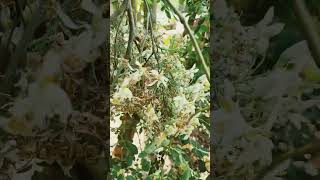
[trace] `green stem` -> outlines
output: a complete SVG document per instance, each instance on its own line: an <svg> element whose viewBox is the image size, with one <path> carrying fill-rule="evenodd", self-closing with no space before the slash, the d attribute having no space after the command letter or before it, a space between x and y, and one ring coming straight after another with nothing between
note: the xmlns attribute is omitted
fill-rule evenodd
<svg viewBox="0 0 320 180"><path fill-rule="evenodd" d="M312 17L308 11L305 4L304 0L293 0L293 9L298 21L300 24L301 29L307 41L310 50L314 60L317 66L320 68L320 38L318 34L314 25L314 22L312 21Z"/></svg>
<svg viewBox="0 0 320 180"><path fill-rule="evenodd" d="M173 11L179 18L180 22L184 25L184 27L187 31L187 32L191 39L193 45L195 49L197 54L199 57L201 61L201 63L205 71L206 77L207 75L208 80L210 80L210 71L208 65L207 65L202 53L194 35L192 31L189 26L184 17L173 5L169 0L163 0L165 3L169 5L169 6Z"/></svg>

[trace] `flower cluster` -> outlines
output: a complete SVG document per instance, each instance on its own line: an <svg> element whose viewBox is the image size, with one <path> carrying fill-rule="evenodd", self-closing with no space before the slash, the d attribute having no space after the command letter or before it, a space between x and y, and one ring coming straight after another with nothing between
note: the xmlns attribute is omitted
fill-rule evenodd
<svg viewBox="0 0 320 180"><path fill-rule="evenodd" d="M139 117L136 124L135 137L139 137L137 145L133 137L133 146L137 147L137 153L134 157L135 160L130 163L130 167L140 172L143 177L150 176L146 172L145 162L154 163L153 158L164 153L166 156L166 162L161 166L166 167L164 176L173 177L175 173L182 174L189 171L196 174L194 176L201 176L195 171L193 172L188 163L180 161L177 165L174 158L175 153L184 154L185 150L193 152L193 148L179 151L183 149L177 139L182 138L186 141L191 140L192 132L196 129L202 127L199 119L208 118L209 105L209 93L210 85L206 75L196 76L199 70L194 66L187 70L184 65L184 59L177 59L174 53L162 53L158 62L152 58L149 63L144 64L138 60L133 63L118 63L116 69L123 69L122 73L114 73L113 79L115 80L112 92L111 105L111 122L116 126L112 127L111 144L111 148L114 159L120 158L115 151L120 150L116 145L122 144L123 139L119 136L126 129L124 128L127 122L123 117L127 114L133 118L135 113ZM130 176L137 172L130 170L126 170L122 169L122 173L116 173L115 176ZM177 148L178 152L171 152ZM127 66L130 68L125 68L120 66ZM181 170L175 171L176 167ZM209 135L209 130L207 129L207 135ZM133 119L129 119L128 121L133 121ZM114 166L114 170L118 169ZM152 176L156 176L155 172Z"/></svg>

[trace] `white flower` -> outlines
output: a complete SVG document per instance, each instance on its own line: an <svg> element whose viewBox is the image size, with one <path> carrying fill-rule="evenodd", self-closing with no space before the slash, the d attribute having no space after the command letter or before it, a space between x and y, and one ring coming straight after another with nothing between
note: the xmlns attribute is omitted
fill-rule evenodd
<svg viewBox="0 0 320 180"><path fill-rule="evenodd" d="M132 100L130 99L134 96L133 95L129 88L123 87L121 87L118 92L115 93L113 97L113 99L117 99L121 101L119 102L122 102L127 99Z"/></svg>
<svg viewBox="0 0 320 180"><path fill-rule="evenodd" d="M150 74L151 72L151 74L156 80L154 81L148 85L146 86L152 86L156 83L157 83L157 87L158 87L162 84L165 86L163 87L167 87L167 83L169 80L166 76L165 78L163 71L159 74L158 71L154 70L151 70Z"/></svg>
<svg viewBox="0 0 320 180"><path fill-rule="evenodd" d="M274 36L280 33L282 30L284 26L285 25L281 23L277 23L270 25L273 19L274 15L274 9L272 6L268 11L263 19L257 24L257 28L256 28L259 39L256 44L258 53L263 54L264 54L267 49L269 46L269 39Z"/></svg>
<svg viewBox="0 0 320 180"><path fill-rule="evenodd" d="M218 139L222 140L221 141L221 144L225 146L228 145L232 144L236 139L240 137L251 128L247 123L241 113L238 104L237 104L232 101L228 102L229 103L233 106L229 109L219 109L213 112L215 121L214 129L217 135Z"/></svg>
<svg viewBox="0 0 320 180"><path fill-rule="evenodd" d="M159 78L159 82L157 83L157 87L159 87L162 83L166 88L167 86L167 82L170 80L168 78L164 76L163 72L161 72L158 78Z"/></svg>
<svg viewBox="0 0 320 180"><path fill-rule="evenodd" d="M143 118L146 120L147 124L152 125L152 124L157 122L158 121L158 117L157 114L156 114L154 109L150 103L147 107L147 108L144 112L145 117Z"/></svg>
<svg viewBox="0 0 320 180"><path fill-rule="evenodd" d="M281 97L283 94L293 92L297 89L301 80L297 74L293 72L283 71L285 70L276 69L278 70L275 70L271 73L267 74L267 76L263 77L259 77L252 81L255 89L254 95L260 97L268 98L275 97Z"/></svg>
<svg viewBox="0 0 320 180"><path fill-rule="evenodd" d="M134 84L139 81L140 81L142 76L143 76L143 73L141 71L137 71L131 74L131 78L132 84Z"/></svg>
<svg viewBox="0 0 320 180"><path fill-rule="evenodd" d="M202 180L206 180L209 175L210 175L209 172L205 171L205 172L200 173L200 179Z"/></svg>
<svg viewBox="0 0 320 180"><path fill-rule="evenodd" d="M142 66L144 65L142 64L138 61L135 61L135 63L138 67L138 70L141 75L143 75L147 74L147 68Z"/></svg>
<svg viewBox="0 0 320 180"><path fill-rule="evenodd" d="M18 99L14 102L12 107L8 110L12 115L7 124L10 129L14 131L23 131L37 127L42 129L47 127L49 125L48 118L52 118L53 116L58 115L60 122L65 123L67 122L67 117L71 114L72 110L72 105L70 100L68 96L60 87L56 85L51 83L44 86L36 82L29 85L28 96L24 98Z"/></svg>
<svg viewBox="0 0 320 180"><path fill-rule="evenodd" d="M260 166L264 166L269 165L272 161L272 152L273 144L271 140L262 136L258 136L254 137L249 137L249 141L243 140L242 141L241 147L243 148L243 151L235 163L235 168L239 168L255 162L259 163Z"/></svg>
<svg viewBox="0 0 320 180"><path fill-rule="evenodd" d="M131 81L131 78L129 77L125 77L121 85L121 87L128 87Z"/></svg>
<svg viewBox="0 0 320 180"><path fill-rule="evenodd" d="M122 123L121 118L123 115L123 113L121 112L113 112L111 118L112 116L110 123L110 127L115 128L119 128L121 124Z"/></svg>
<svg viewBox="0 0 320 180"><path fill-rule="evenodd" d="M204 75L200 76L197 80L197 82L203 85L204 87L204 91L206 91L210 90L210 82L208 80L206 75Z"/></svg>
<svg viewBox="0 0 320 180"><path fill-rule="evenodd" d="M180 113L183 114L194 114L195 112L195 106L186 99L185 96L177 96L173 98L174 102L175 111L178 115Z"/></svg>
<svg viewBox="0 0 320 180"><path fill-rule="evenodd" d="M194 74L198 72L200 70L196 68L196 64L194 64L191 69L187 70L186 75L190 80L192 80L194 76Z"/></svg>
<svg viewBox="0 0 320 180"><path fill-rule="evenodd" d="M45 114L50 115L48 116L56 114L60 116L60 121L64 122L68 121L67 120L68 115L72 112L72 105L68 95L64 92L65 91L55 84L49 84L44 88L41 87L37 84L33 84L35 85L30 85L29 93L30 95L29 96L32 102L35 114L35 116L37 116L39 121L44 119Z"/></svg>
<svg viewBox="0 0 320 180"><path fill-rule="evenodd" d="M200 125L200 123L198 117L193 117L190 122L190 125L194 127L196 127Z"/></svg>
<svg viewBox="0 0 320 180"><path fill-rule="evenodd" d="M78 72L82 70L87 64L87 63L94 62L96 59L100 54L101 53L98 47L102 45L105 40L105 36L98 35L101 34L106 34L104 33L95 32L95 31L91 29L87 29L89 30L83 32L78 36L73 37L71 38L63 44L62 49L59 55L62 57L63 61L63 66L65 70L65 71L74 72Z"/></svg>
<svg viewBox="0 0 320 180"><path fill-rule="evenodd" d="M164 158L164 163L163 168L165 172L166 173L164 174L169 173L170 169L171 170L173 163L168 155L165 155Z"/></svg>
<svg viewBox="0 0 320 180"><path fill-rule="evenodd" d="M190 99L193 99L191 100L196 101L204 97L204 86L202 84L196 83L196 84L189 86L187 89L188 94L190 94Z"/></svg>
<svg viewBox="0 0 320 180"><path fill-rule="evenodd" d="M176 133L177 129L177 126L176 128L175 124L171 125L166 126L165 131L165 133L169 136L174 135Z"/></svg>

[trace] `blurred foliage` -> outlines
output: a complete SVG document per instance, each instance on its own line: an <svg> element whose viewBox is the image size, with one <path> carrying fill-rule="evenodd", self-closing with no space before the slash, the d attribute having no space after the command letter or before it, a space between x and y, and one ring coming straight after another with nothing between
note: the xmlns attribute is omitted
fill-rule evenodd
<svg viewBox="0 0 320 180"><path fill-rule="evenodd" d="M1 96L0 100L1 110L0 122L1 126L1 143L0 170L2 179L55 179L80 179L79 174L89 174L89 178L105 179L107 170L100 167L106 167L106 159L105 155L107 139L107 127L105 110L106 104L106 94L104 90L107 84L106 69L106 52L105 41L107 37L106 1L92 0L73 1L69 0L50 0L46 1L38 0L6 0L0 2L0 50Z"/></svg>
<svg viewBox="0 0 320 180"><path fill-rule="evenodd" d="M319 79L320 71L315 62L307 44L303 37L291 4L286 1L239 1L235 0L225 1L221 0L214 3L213 40L213 57L215 95L214 130L217 136L214 152L215 152L216 172L218 178L229 179L300 179L304 178L313 179L318 179L319 159L317 142L319 137L319 124L316 120L319 114ZM306 1L314 21L316 25L319 17L316 1ZM314 147L314 151L308 151L306 147Z"/></svg>

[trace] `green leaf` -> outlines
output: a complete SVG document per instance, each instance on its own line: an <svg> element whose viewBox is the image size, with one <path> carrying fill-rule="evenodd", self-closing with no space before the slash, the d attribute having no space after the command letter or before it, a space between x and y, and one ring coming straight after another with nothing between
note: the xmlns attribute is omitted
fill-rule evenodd
<svg viewBox="0 0 320 180"><path fill-rule="evenodd" d="M170 156L173 161L176 165L180 165L181 163L185 163L185 161L182 154L183 152L183 151L177 148L173 148L168 152L170 152Z"/></svg>
<svg viewBox="0 0 320 180"><path fill-rule="evenodd" d="M150 154L155 151L157 147L155 143L152 143L146 146L144 151L145 151L146 154Z"/></svg>
<svg viewBox="0 0 320 180"><path fill-rule="evenodd" d="M126 177L126 180L134 180L136 179L132 176L130 175Z"/></svg>
<svg viewBox="0 0 320 180"><path fill-rule="evenodd" d="M198 165L200 172L205 172L206 170L205 162L201 160L197 161L199 162L199 165Z"/></svg>
<svg viewBox="0 0 320 180"><path fill-rule="evenodd" d="M184 172L181 178L181 180L189 180L190 179L192 175L191 170L187 164L188 167Z"/></svg>
<svg viewBox="0 0 320 180"><path fill-rule="evenodd" d="M153 175L152 177L151 175L147 177L146 180L153 180Z"/></svg>
<svg viewBox="0 0 320 180"><path fill-rule="evenodd" d="M167 10L165 10L165 12L168 18L171 19L171 13Z"/></svg>
<svg viewBox="0 0 320 180"><path fill-rule="evenodd" d="M144 158L143 158L141 162L142 169L145 171L149 171L151 167L151 162Z"/></svg>
<svg viewBox="0 0 320 180"><path fill-rule="evenodd" d="M172 149L171 149L169 154L171 158L175 164L179 164L179 153L176 151Z"/></svg>
<svg viewBox="0 0 320 180"><path fill-rule="evenodd" d="M181 140L184 141L188 140L188 135L184 134L183 133L180 137Z"/></svg>
<svg viewBox="0 0 320 180"><path fill-rule="evenodd" d="M142 151L139 155L138 157L143 158L147 156L148 154L144 151Z"/></svg>
<svg viewBox="0 0 320 180"><path fill-rule="evenodd" d="M130 142L126 142L125 145L126 149L130 152L131 155L134 155L138 153L138 150L136 146Z"/></svg>
<svg viewBox="0 0 320 180"><path fill-rule="evenodd" d="M152 5L153 0L147 0L147 3L150 5Z"/></svg>
<svg viewBox="0 0 320 180"><path fill-rule="evenodd" d="M161 146L166 146L170 144L170 140L166 139L162 142Z"/></svg>
<svg viewBox="0 0 320 180"><path fill-rule="evenodd" d="M129 156L131 157L127 157L126 160L126 166L131 166L135 158L134 156Z"/></svg>
<svg viewBox="0 0 320 180"><path fill-rule="evenodd" d="M192 151L194 152L192 153L195 153L198 157L202 157L206 155L209 155L209 153L206 149L202 148L200 144L198 142L191 140L190 141L190 142L193 146L194 147Z"/></svg>
<svg viewBox="0 0 320 180"><path fill-rule="evenodd" d="M198 34L199 33L208 32L209 30L209 28L205 25L201 24L199 30Z"/></svg>

